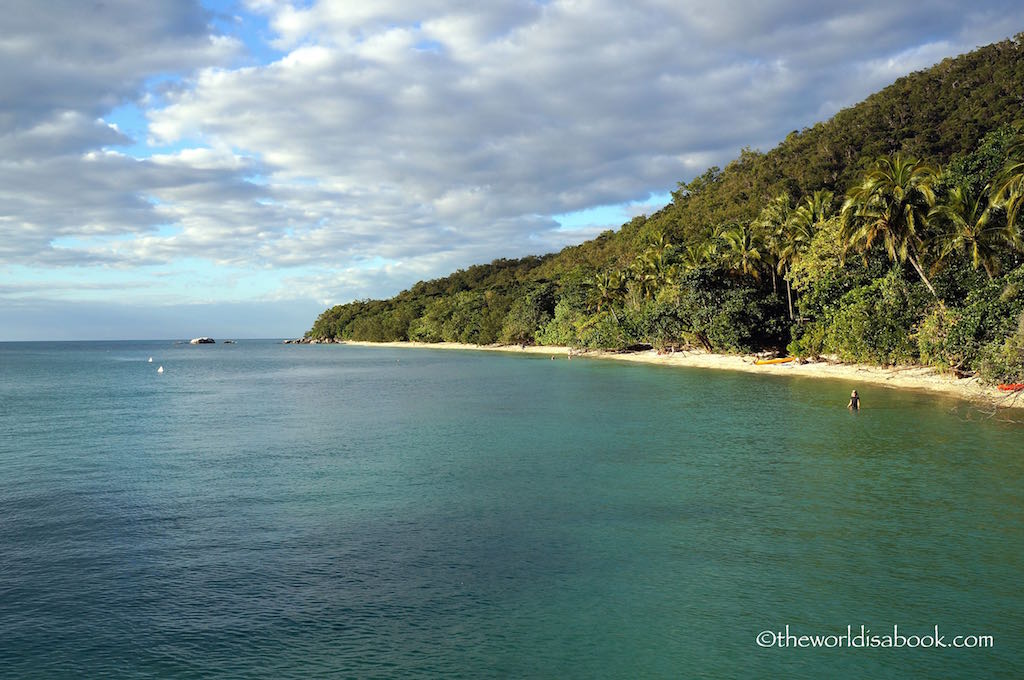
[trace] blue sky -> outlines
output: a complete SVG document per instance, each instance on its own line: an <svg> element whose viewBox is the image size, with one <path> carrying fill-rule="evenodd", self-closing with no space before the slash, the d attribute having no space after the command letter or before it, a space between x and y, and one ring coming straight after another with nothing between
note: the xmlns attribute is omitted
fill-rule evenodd
<svg viewBox="0 0 1024 680"><path fill-rule="evenodd" d="M11 1L0 37L0 340L188 337L198 335L285 337L301 335L326 305L391 295L417 281L490 259L554 251L662 207L677 183L736 156L741 147L771 148L789 132L823 119L912 71L1024 29L1024 8L1013 2L864 2L841 8L806 1L717 3L590 0L504 0L469 4L452 0L349 2L266 0L79 3Z"/></svg>

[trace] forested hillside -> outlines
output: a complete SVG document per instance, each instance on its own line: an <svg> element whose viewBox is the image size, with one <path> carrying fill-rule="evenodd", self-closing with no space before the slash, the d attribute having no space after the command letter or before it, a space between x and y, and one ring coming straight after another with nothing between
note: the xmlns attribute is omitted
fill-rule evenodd
<svg viewBox="0 0 1024 680"><path fill-rule="evenodd" d="M724 169L714 167L673 193L673 201L652 216L637 218L590 241L548 256L495 261L415 286L389 300L356 302L327 309L306 336L316 339L404 340L567 345L598 348L693 346L725 352L776 349L802 356L835 355L844 360L889 364L926 363L996 381L1024 380L1024 249L1020 212L1024 181L1024 34L907 76L828 121L792 134L767 154L747 149Z"/></svg>

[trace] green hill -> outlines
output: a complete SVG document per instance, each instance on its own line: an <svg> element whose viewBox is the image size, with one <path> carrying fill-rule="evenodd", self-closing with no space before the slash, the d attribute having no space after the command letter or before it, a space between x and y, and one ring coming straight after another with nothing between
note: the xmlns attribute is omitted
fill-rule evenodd
<svg viewBox="0 0 1024 680"><path fill-rule="evenodd" d="M355 302L325 310L306 335L315 339L402 340L555 344L605 348L694 345L717 351L788 350L801 355L833 354L844 360L884 363L928 363L997 380L1024 379L1024 274L1019 216L1024 148L1019 124L1024 102L1024 33L907 76L825 122L793 133L767 154L747 149L723 169L714 167L674 192L672 202L651 216L636 218L615 231L552 255L497 261L418 284L389 300Z"/></svg>

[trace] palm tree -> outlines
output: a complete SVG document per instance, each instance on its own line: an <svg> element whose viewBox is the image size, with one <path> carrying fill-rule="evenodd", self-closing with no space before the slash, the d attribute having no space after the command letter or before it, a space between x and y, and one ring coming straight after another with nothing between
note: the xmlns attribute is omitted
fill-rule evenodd
<svg viewBox="0 0 1024 680"><path fill-rule="evenodd" d="M909 261L930 292L942 304L933 286L925 274L920 261L920 251L928 222L928 215L935 201L932 185L937 172L925 163L898 154L893 157L883 157L877 160L874 168L865 175L861 182L849 191L841 211L841 233L846 247L864 252L870 249L877 239L883 242L890 259L901 262Z"/></svg>
<svg viewBox="0 0 1024 680"><path fill-rule="evenodd" d="M813 224L816 225L823 223L833 214L834 204L834 196L833 192L823 189L815 191L811 196L805 198L798 210L802 209L808 212Z"/></svg>
<svg viewBox="0 0 1024 680"><path fill-rule="evenodd" d="M609 310L617 323L618 320L612 305L620 299L625 285L625 278L620 271L606 272L596 275L591 283L592 289L592 303L596 305L596 309L600 313L605 307Z"/></svg>
<svg viewBox="0 0 1024 680"><path fill-rule="evenodd" d="M810 243L818 224L824 221L831 207L832 193L827 191L818 191L813 195L805 198L791 214L777 234L775 239L777 251L778 262L776 266L786 283L788 308L791 321L795 319L790 270L799 259Z"/></svg>
<svg viewBox="0 0 1024 680"><path fill-rule="evenodd" d="M784 230L792 214L792 207L790 197L786 192L775 197L764 207L752 226L761 231L766 240L766 255L770 258L769 263L772 276L773 292L777 293L776 271L781 271L780 267L779 252Z"/></svg>
<svg viewBox="0 0 1024 680"><path fill-rule="evenodd" d="M669 257L674 247L664 233L659 233L656 237L650 238L645 253L656 257L661 260L667 260Z"/></svg>
<svg viewBox="0 0 1024 680"><path fill-rule="evenodd" d="M658 260L649 253L645 253L638 256L630 267L630 273L636 286L635 290L642 299L651 299L660 284Z"/></svg>
<svg viewBox="0 0 1024 680"><path fill-rule="evenodd" d="M795 320L790 272L792 267L809 245L819 225L827 219L832 210L833 194L826 190L818 190L812 195L804 198L795 210L790 211L787 219L776 232L774 240L778 261L776 265L777 271L782 274L786 284L790 319Z"/></svg>
<svg viewBox="0 0 1024 680"><path fill-rule="evenodd" d="M1017 135L1013 142L1009 145L1007 162L998 175L992 189L992 201L1005 207L1007 214L1007 223L1010 228L1016 228L1020 209L1024 201L1024 124L1018 124Z"/></svg>
<svg viewBox="0 0 1024 680"><path fill-rule="evenodd" d="M652 240L648 247L634 262L632 268L634 277L640 284L642 298L649 299L662 286L671 284L675 282L675 268L671 263L671 255L674 247L662 233L657 239Z"/></svg>
<svg viewBox="0 0 1024 680"><path fill-rule="evenodd" d="M756 280L760 278L759 264L763 258L764 245L750 225L735 223L724 228L721 236L726 247L726 257L734 270L750 276Z"/></svg>
<svg viewBox="0 0 1024 680"><path fill-rule="evenodd" d="M831 216L834 196L832 192L825 190L818 190L813 195L805 197L793 212L784 227L784 231L789 233L785 240L800 247L795 249L791 248L792 253L786 253L792 264L797 259L796 255L807 246L819 226Z"/></svg>
<svg viewBox="0 0 1024 680"><path fill-rule="evenodd" d="M705 265L709 259L711 242L699 243L694 242L686 245L680 252L680 264L684 270L689 271L698 269Z"/></svg>
<svg viewBox="0 0 1024 680"><path fill-rule="evenodd" d="M952 189L945 198L930 211L930 219L944 229L936 237L938 265L949 257L952 253L969 254L974 268L984 267L990 281L999 267L999 246L1012 242L1008 228L999 224L993 217L992 209L984 195L970 196L966 187L959 186Z"/></svg>

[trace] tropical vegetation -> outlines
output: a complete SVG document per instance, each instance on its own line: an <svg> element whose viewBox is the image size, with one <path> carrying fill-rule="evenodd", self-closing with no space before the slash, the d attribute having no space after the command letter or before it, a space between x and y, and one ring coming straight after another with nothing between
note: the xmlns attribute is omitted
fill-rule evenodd
<svg viewBox="0 0 1024 680"><path fill-rule="evenodd" d="M674 191L670 205L560 253L474 266L441 279L422 282L388 300L359 301L325 310L307 334L312 339L404 340L559 345L604 349L693 347L724 352L774 351L883 364L925 364L994 381L1024 382L1024 123L1019 120L1024 93L1024 38L1023 34L908 76L826 122L792 134L768 154L746 149L724 169L714 167Z"/></svg>

